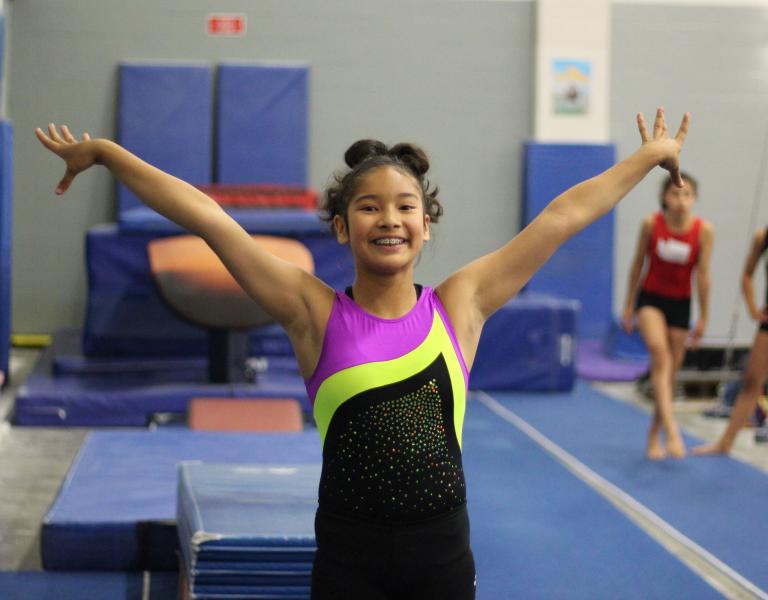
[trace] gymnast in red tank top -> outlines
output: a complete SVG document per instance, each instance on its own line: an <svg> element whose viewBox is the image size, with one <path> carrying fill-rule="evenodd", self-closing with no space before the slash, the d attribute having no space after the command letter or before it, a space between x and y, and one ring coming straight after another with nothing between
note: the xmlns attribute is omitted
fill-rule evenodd
<svg viewBox="0 0 768 600"><path fill-rule="evenodd" d="M685 448L672 409L676 373L684 358L686 342L689 338L694 348L698 343L706 326L709 304L709 263L714 235L713 226L691 212L697 196L697 183L689 174L682 174L686 185L682 188L676 187L667 179L661 187L661 210L646 218L641 228L635 255L630 272L628 289L622 320L625 330L629 332L637 325L648 349L651 361L651 382L655 404L652 422L648 435L646 455L652 459L660 459L668 455L679 459L685 455ZM692 281L696 277L699 304L699 318L690 329ZM660 434L663 429L666 437L666 445L661 445Z"/></svg>
<svg viewBox="0 0 768 600"><path fill-rule="evenodd" d="M700 246L700 233L703 220L699 217L694 217L691 226L682 232L673 231L667 224L664 213L660 211L653 216L653 223L650 240L647 249L648 268L641 288L644 292L672 299L691 300L691 277L699 256ZM686 330L688 325L687 320L680 325Z"/></svg>

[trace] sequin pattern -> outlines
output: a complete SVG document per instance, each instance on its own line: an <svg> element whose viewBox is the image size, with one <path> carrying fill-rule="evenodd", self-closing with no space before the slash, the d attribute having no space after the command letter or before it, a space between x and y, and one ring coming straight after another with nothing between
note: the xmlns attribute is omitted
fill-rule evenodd
<svg viewBox="0 0 768 600"><path fill-rule="evenodd" d="M344 419L343 427L337 429L330 454L325 456L320 491L321 505L333 506L334 510L380 520L416 520L447 512L465 503L466 493L460 455L452 428L447 432L445 415L452 412L445 409L437 380L433 378L409 394L377 402L365 407Z"/></svg>

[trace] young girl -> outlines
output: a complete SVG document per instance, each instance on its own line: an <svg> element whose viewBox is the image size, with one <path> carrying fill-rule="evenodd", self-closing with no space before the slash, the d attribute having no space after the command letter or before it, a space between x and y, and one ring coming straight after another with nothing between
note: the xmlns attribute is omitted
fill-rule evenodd
<svg viewBox="0 0 768 600"><path fill-rule="evenodd" d="M149 206L205 240L249 294L287 330L312 402L324 452L316 522L317 552L313 572L312 597L316 599L470 599L475 597L474 563L470 548L460 444L468 378L484 322L519 290L563 242L607 212L657 164L670 171L673 181L681 187L678 157L689 126L687 113L675 138L669 135L663 113L659 108L651 134L638 114L642 146L626 160L559 195L534 221L503 247L470 263L434 289L413 285L414 264L442 209L425 178L429 165L423 151L407 143L388 148L379 142L361 141L353 144L344 156L348 167L326 193L324 207L338 241L350 247L357 272L348 291L338 293L313 276L268 254L211 199L195 188L148 165L108 139L75 139L66 127L35 131L42 144L66 162L66 173L55 192L65 193L75 176L96 163L104 165Z"/></svg>
<svg viewBox="0 0 768 600"><path fill-rule="evenodd" d="M691 213L697 194L697 183L691 176L682 172L683 186L679 188L670 176L664 181L661 193L661 210L647 217L642 224L633 263L630 272L628 289L622 321L627 333L633 329L635 316L642 337L649 351L651 362L651 382L655 404L647 442L647 457L656 460L664 458L667 453L679 459L685 455L685 447L672 410L676 374L684 358L686 339L689 333L692 272L696 270L700 317L690 334L693 346L697 345L705 328L708 315L709 279L709 265L714 235L713 226ZM647 256L648 268L638 294L638 286ZM659 435L662 427L666 435L666 451L660 442Z"/></svg>
<svg viewBox="0 0 768 600"><path fill-rule="evenodd" d="M742 276L742 292L750 315L759 324L750 353L747 368L742 381L742 389L736 399L727 427L720 439L714 443L694 448L693 453L697 455L728 454L732 446L737 433L743 427L754 410L768 375L768 284L766 288L766 301L762 308L758 308L755 298L753 283L753 276L760 257L765 255L768 250L768 227L760 230L755 234L749 255L746 260ZM766 262L766 273L768 282L768 262Z"/></svg>

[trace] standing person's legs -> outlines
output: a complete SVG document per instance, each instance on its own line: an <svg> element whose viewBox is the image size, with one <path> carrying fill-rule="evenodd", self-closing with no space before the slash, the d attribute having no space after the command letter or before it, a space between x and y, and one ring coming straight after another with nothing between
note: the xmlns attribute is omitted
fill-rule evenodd
<svg viewBox="0 0 768 600"><path fill-rule="evenodd" d="M742 380L742 389L737 397L727 426L725 431L717 442L701 446L694 449L693 453L697 455L727 454L730 450L738 432L746 423L753 411L768 376L768 331L758 330L752 346L746 370Z"/></svg>
<svg viewBox="0 0 768 600"><path fill-rule="evenodd" d="M686 342L688 338L689 330L673 326L668 328L668 340L672 358L672 368L670 374L670 380L669 387L671 395L671 399L674 400L677 374L684 360L686 349ZM680 457L685 455L685 450L682 438L678 433L677 438L671 438L667 435L667 449L672 456ZM673 448L676 444L679 447Z"/></svg>
<svg viewBox="0 0 768 600"><path fill-rule="evenodd" d="M637 319L639 330L648 350L651 361L651 382L655 406L647 443L647 457L654 460L662 459L666 455L659 438L660 428L664 428L667 438L667 448L674 457L684 456L685 450L672 411L672 399L671 376L673 368L673 357L669 342L668 330L665 317L659 308L645 305L637 310Z"/></svg>

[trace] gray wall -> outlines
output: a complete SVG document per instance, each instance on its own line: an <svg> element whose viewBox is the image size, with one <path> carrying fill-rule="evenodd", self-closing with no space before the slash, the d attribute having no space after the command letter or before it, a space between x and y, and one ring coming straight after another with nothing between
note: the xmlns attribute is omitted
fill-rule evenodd
<svg viewBox="0 0 768 600"><path fill-rule="evenodd" d="M716 238L712 266L712 296L708 336L728 336L733 308L738 305L738 338L751 339L755 328L747 316L738 293L739 279L749 240L758 225L768 225L768 200L760 197L757 223L749 222L759 176L761 157L768 127L768 56L765 37L768 30L768 8L754 7L654 6L624 3L612 7L611 128L621 156L625 156L639 145L633 117L637 111L652 113L658 104L664 106L670 119L677 121L685 110L692 111L692 123L683 156L682 166L700 180L700 191L697 211L716 226ZM663 171L651 175L619 206L616 223L615 280L615 308L619 310L625 297L626 280L641 219L658 208L658 191ZM763 295L764 277L761 271L756 278L758 292Z"/></svg>
<svg viewBox="0 0 768 600"><path fill-rule="evenodd" d="M434 284L460 265L504 242L516 231L519 217L521 144L530 135L534 7L533 2L437 1L406 2L269 0L258 2L231 0L225 10L248 14L249 32L243 39L207 38L203 32L204 16L219 5L201 0L135 0L129 3L99 0L28 0L6 3L10 26L8 111L16 126L13 328L16 332L45 331L82 323L86 286L82 239L89 225L114 220L114 184L103 170L86 174L63 199L54 197L51 191L60 174L60 165L38 147L31 129L53 119L99 136L115 136L116 63L123 59L219 60L224 59L297 59L311 62L311 182L322 188L350 142L363 136L416 141L429 149L448 212L419 268L419 279ZM748 240L756 224L748 222L757 183L760 157L768 123L768 58L764 43L768 9L756 7L670 6L619 2L612 8L611 129L622 158L638 147L633 114L664 104L672 120L691 109L694 119L683 165L701 180L699 212L714 223L718 233L713 263L713 298L709 334L727 336L734 306L739 306L739 337L750 338L753 329L738 301L738 279ZM661 171L639 186L617 211L615 263L615 307L620 309L639 222L655 208ZM768 223L768 202L761 201L757 223Z"/></svg>
<svg viewBox="0 0 768 600"><path fill-rule="evenodd" d="M311 63L311 183L322 188L350 143L361 137L377 137L389 142L412 140L427 147L435 166L432 179L440 185L447 213L419 267L419 279L433 285L465 262L502 244L517 230L520 181L520 143L530 134L531 106L533 4L529 2L499 2L328 0L319 3L302 0L231 0L225 6L202 0L55 0L25 0L8 4L11 28L8 109L16 127L13 328L17 332L45 332L82 323L86 294L83 242L85 231L93 224L114 220L114 185L107 173L97 169L82 176L64 198L53 197L52 190L61 173L61 165L37 145L32 129L49 121L68 123L74 131L88 130L94 136L115 137L116 64L122 59L220 60L225 59L299 59ZM248 35L243 38L208 38L204 33L205 14L216 9L248 15Z"/></svg>

